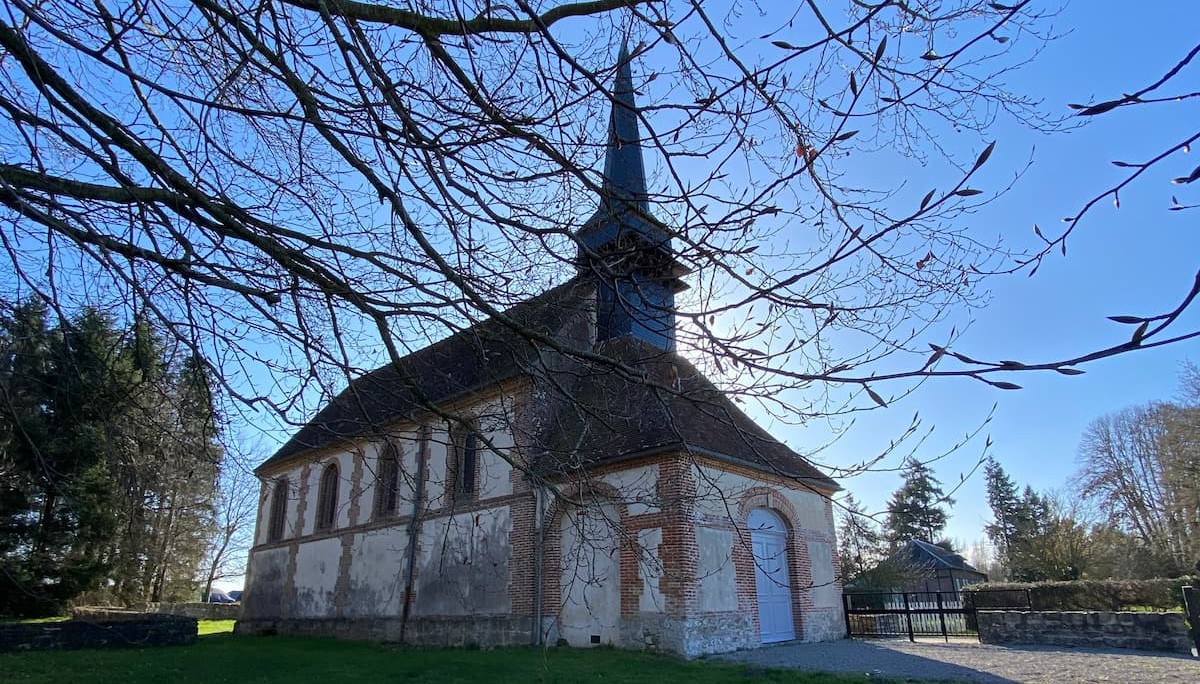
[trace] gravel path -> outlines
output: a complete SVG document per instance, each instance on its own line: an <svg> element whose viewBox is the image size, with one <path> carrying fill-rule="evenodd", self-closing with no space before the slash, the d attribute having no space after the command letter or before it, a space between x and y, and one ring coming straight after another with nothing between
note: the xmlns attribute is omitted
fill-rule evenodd
<svg viewBox="0 0 1200 684"><path fill-rule="evenodd" d="M716 656L712 659L741 662L760 667L783 667L817 671L867 674L884 678L997 683L1020 682L1042 682L1056 684L1099 682L1138 684L1195 684L1200 682L1200 660L1188 656L1140 651L1026 646L1012 647L987 646L976 643L910 642L901 640L843 641L812 644L786 644Z"/></svg>

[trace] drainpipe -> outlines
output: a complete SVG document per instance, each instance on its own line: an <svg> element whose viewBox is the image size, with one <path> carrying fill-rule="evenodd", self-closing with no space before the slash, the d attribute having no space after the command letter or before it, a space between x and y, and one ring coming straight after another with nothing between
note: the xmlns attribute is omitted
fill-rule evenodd
<svg viewBox="0 0 1200 684"><path fill-rule="evenodd" d="M404 644L407 623L409 618L412 602L411 598L415 577L415 565L420 526L419 522L425 482L425 471L429 453L430 429L428 425L420 426L417 462L417 469L414 486L412 515L409 522L408 539L408 559L406 574L399 640Z"/></svg>
<svg viewBox="0 0 1200 684"><path fill-rule="evenodd" d="M534 484L533 491L535 508L534 553L534 596L532 645L536 647L543 645L543 636L541 627L544 583L543 578L544 550L544 497L542 489Z"/></svg>

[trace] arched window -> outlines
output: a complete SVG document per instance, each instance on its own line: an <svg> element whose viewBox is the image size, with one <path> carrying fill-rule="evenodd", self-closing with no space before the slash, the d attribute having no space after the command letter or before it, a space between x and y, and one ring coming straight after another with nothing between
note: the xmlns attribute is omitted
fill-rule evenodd
<svg viewBox="0 0 1200 684"><path fill-rule="evenodd" d="M337 463L331 463L324 470L321 477L318 493L316 526L317 530L328 530L333 528L336 519L339 479Z"/></svg>
<svg viewBox="0 0 1200 684"><path fill-rule="evenodd" d="M285 527L288 501L288 494L289 484L287 478L282 478L276 481L272 494L270 509L268 529L268 541L277 541L282 539Z"/></svg>
<svg viewBox="0 0 1200 684"><path fill-rule="evenodd" d="M479 435L473 430L468 430L458 434L458 439L454 440L457 453L454 466L454 500L469 500L477 496L477 485L479 446Z"/></svg>
<svg viewBox="0 0 1200 684"><path fill-rule="evenodd" d="M377 468L377 478L374 511L377 518L389 517L397 515L399 500L398 493L399 489L400 467L399 451L395 444L389 441L383 449Z"/></svg>

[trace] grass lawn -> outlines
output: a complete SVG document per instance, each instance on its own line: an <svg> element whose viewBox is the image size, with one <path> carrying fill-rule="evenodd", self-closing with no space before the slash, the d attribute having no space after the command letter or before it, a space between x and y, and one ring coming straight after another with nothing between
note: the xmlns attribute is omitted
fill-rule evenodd
<svg viewBox="0 0 1200 684"><path fill-rule="evenodd" d="M229 634L233 632L234 626L237 620L198 620L198 636L206 636L220 634Z"/></svg>
<svg viewBox="0 0 1200 684"><path fill-rule="evenodd" d="M851 684L878 680L787 671L750 669L744 666L685 661L611 649L556 649L438 650L400 649L370 644L308 638L239 636L208 632L196 645L154 648L0 654L0 680L7 684L56 684L63 681L102 684L218 684L229 683L278 684L375 683L470 684L492 682L586 684L590 682L660 684L776 683L781 684ZM207 621L201 634L224 627L227 621Z"/></svg>

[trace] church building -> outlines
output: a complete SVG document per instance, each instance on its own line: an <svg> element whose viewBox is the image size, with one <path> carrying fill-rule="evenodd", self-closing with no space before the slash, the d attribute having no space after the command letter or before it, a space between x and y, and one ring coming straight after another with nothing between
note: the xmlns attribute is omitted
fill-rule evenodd
<svg viewBox="0 0 1200 684"><path fill-rule="evenodd" d="M629 56L623 50L616 78L599 210L577 231L579 251L572 280L355 380L255 471L263 484L239 633L313 634L431 645L611 645L696 656L791 640L820 641L845 636L831 500L839 485L752 421L675 349L675 295L687 287L666 226L653 217L649 203Z"/></svg>

